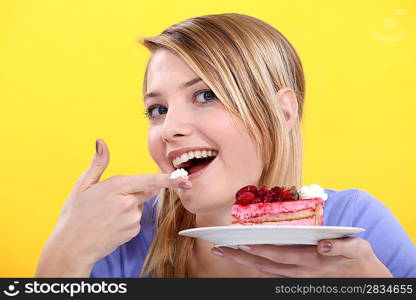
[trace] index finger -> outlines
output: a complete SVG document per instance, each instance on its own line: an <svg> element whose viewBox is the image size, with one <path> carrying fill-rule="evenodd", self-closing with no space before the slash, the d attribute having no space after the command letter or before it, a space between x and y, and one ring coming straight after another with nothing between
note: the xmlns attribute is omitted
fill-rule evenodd
<svg viewBox="0 0 416 300"><path fill-rule="evenodd" d="M187 179L181 177L174 179L170 179L170 174L165 174L154 174L134 175L130 175L120 176L119 182L118 184L120 192L128 194L136 193L144 191L154 191L155 189L168 188L183 188L179 185L182 183L189 183L190 187L192 186L191 182Z"/></svg>

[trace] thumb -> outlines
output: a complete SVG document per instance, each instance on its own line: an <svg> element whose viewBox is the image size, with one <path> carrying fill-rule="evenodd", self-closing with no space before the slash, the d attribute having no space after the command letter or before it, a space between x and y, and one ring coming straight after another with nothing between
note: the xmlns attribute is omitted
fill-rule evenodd
<svg viewBox="0 0 416 300"><path fill-rule="evenodd" d="M96 139L96 152L94 157L91 163L88 168L81 176L78 181L77 186L78 191L83 191L99 181L102 175L107 167L109 163L109 159L110 157L108 148L105 142L100 139Z"/></svg>
<svg viewBox="0 0 416 300"><path fill-rule="evenodd" d="M320 254L326 256L343 256L349 258L359 258L366 257L372 252L371 245L367 241L360 238L352 237L346 237L339 239L323 240L319 241L317 248Z"/></svg>

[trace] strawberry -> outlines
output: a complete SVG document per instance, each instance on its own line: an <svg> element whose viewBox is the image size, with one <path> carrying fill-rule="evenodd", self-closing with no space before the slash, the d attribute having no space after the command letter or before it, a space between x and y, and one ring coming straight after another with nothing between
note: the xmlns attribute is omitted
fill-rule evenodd
<svg viewBox="0 0 416 300"><path fill-rule="evenodd" d="M295 186L286 189L278 186L275 186L269 190L267 186L263 186L259 189L255 186L251 185L247 185L240 189L236 194L236 204L249 204L260 203L262 202L267 203L281 201L290 201L299 199L299 195L297 190Z"/></svg>
<svg viewBox="0 0 416 300"><path fill-rule="evenodd" d="M271 191L276 193L280 193L284 190L283 188L278 186L275 186L271 188Z"/></svg>
<svg viewBox="0 0 416 300"><path fill-rule="evenodd" d="M286 190L283 190L280 196L280 200L283 201L289 201L293 200L293 195L290 190L284 189Z"/></svg>
<svg viewBox="0 0 416 300"><path fill-rule="evenodd" d="M254 194L255 196L257 193L257 187L252 185L248 185L243 187L236 193L235 198L238 199L239 199L239 197L242 193L246 192L250 192Z"/></svg>
<svg viewBox="0 0 416 300"><path fill-rule="evenodd" d="M274 202L279 201L280 197L281 194L283 189L277 186L276 186L267 192L267 193L264 197L264 202L266 203L270 202Z"/></svg>
<svg viewBox="0 0 416 300"><path fill-rule="evenodd" d="M269 193L265 195L263 202L266 203L275 202L277 198L273 193L269 192Z"/></svg>
<svg viewBox="0 0 416 300"><path fill-rule="evenodd" d="M243 192L239 194L239 196L236 201L235 204L249 204L258 203L259 201L259 199L254 193L250 192Z"/></svg>
<svg viewBox="0 0 416 300"><path fill-rule="evenodd" d="M269 190L267 186L263 186L258 190L257 194L258 198L259 196L260 202L264 202L264 199L267 194L268 194Z"/></svg>

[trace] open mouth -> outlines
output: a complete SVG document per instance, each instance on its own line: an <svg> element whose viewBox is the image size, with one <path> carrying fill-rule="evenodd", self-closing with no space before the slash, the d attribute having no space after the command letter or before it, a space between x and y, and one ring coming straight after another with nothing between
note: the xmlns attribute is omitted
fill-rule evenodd
<svg viewBox="0 0 416 300"><path fill-rule="evenodd" d="M216 157L217 156L212 156L214 157L208 157L194 158L187 161L178 166L178 168L182 168L186 170L188 174L189 175L193 174L207 167Z"/></svg>

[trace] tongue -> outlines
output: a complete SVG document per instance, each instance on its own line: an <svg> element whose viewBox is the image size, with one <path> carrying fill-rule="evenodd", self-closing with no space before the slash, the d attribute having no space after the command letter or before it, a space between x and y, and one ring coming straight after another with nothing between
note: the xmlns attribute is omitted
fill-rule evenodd
<svg viewBox="0 0 416 300"><path fill-rule="evenodd" d="M213 159L205 160L206 159L198 161L189 169L189 174L190 174L194 173L207 166L212 160Z"/></svg>

